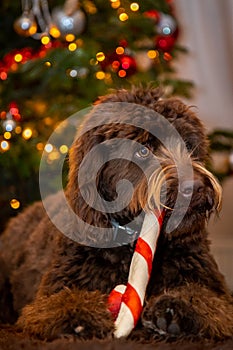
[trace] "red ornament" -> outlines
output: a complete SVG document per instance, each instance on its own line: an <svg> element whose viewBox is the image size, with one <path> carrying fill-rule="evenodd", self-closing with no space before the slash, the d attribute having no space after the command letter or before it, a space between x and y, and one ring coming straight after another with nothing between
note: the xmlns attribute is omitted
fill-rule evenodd
<svg viewBox="0 0 233 350"><path fill-rule="evenodd" d="M16 102L12 101L9 106L9 111L15 121L20 121L21 119L21 117L18 106Z"/></svg>
<svg viewBox="0 0 233 350"><path fill-rule="evenodd" d="M165 52L165 51L167 52L171 51L174 46L175 42L175 37L171 35L160 35L156 37L156 44L155 42L156 49L159 49Z"/></svg>
<svg viewBox="0 0 233 350"><path fill-rule="evenodd" d="M119 77L124 78L124 77L128 77L132 75L137 71L137 67L135 59L132 56L124 54L120 55L113 53L113 54L107 57L106 58L101 64L102 69L105 70L109 68L113 71L117 73Z"/></svg>
<svg viewBox="0 0 233 350"><path fill-rule="evenodd" d="M160 12L154 9L150 10L149 10L145 12L144 11L144 16L151 19L156 23L160 20Z"/></svg>
<svg viewBox="0 0 233 350"><path fill-rule="evenodd" d="M128 45L128 43L126 39L121 39L119 42L119 46L124 47L122 48L126 48Z"/></svg>

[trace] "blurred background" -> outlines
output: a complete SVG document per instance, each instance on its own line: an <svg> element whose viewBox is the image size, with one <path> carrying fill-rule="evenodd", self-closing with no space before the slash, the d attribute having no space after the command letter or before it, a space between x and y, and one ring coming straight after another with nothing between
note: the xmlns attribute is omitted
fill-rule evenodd
<svg viewBox="0 0 233 350"><path fill-rule="evenodd" d="M46 143L49 136L60 122L79 110L91 105L98 96L105 94L113 88L128 87L132 84L145 84L149 82L155 86L163 86L167 96L179 96L187 103L195 107L198 114L205 123L210 140L210 152L213 160L207 166L217 176L223 187L223 208L220 218L212 220L209 227L212 244L212 250L229 285L233 288L233 238L232 229L233 207L233 83L233 4L232 0L142 0L138 1L126 0L24 0L2 0L0 10L0 207L0 231L4 228L9 218L15 215L35 200L39 200L38 172L42 151L46 153L48 163L55 166L61 156L67 153L67 145L62 145L58 150L54 145Z"/></svg>
<svg viewBox="0 0 233 350"><path fill-rule="evenodd" d="M233 290L233 180L232 172L233 166L233 141L232 137L233 125L233 8L233 2L230 0L191 0L187 1L183 0L175 0L174 3L177 17L181 26L181 31L179 39L179 43L187 48L188 54L176 61L176 72L179 78L191 80L195 87L193 91L192 96L186 103L197 105L198 114L204 122L211 137L212 143L212 167L215 173L221 181L223 188L223 207L219 218L213 218L209 226L210 238L212 242L212 250L222 271L226 276L229 284ZM229 172L229 176L222 176L223 174ZM229 148L226 146L229 140ZM229 138L225 137L228 133Z"/></svg>

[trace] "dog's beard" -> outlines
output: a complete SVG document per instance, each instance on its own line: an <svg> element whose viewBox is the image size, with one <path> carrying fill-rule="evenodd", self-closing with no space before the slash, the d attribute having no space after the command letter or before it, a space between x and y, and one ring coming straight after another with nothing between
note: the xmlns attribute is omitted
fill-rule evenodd
<svg viewBox="0 0 233 350"><path fill-rule="evenodd" d="M213 175L204 166L194 161L192 164L194 174L198 174L202 179L204 185L204 189L202 193L197 193L193 192L191 197L187 199L180 194L178 189L179 185L176 166L172 164L167 165L154 171L149 180L148 187L148 194L147 201L142 201L144 206L144 211L155 210L165 211L165 224L170 220L166 230L171 232L177 230L187 231L193 228L193 224L197 228L198 225L204 225L213 212L219 212L221 208L221 200L222 194L221 187Z"/></svg>

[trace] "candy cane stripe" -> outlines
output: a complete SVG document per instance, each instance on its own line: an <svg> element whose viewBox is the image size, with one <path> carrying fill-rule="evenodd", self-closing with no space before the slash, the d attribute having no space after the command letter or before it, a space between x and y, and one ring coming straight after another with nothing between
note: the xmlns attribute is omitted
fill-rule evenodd
<svg viewBox="0 0 233 350"><path fill-rule="evenodd" d="M146 213L142 227L131 262L128 278L128 282L124 292L122 288L122 285L115 287L116 294L111 292L109 298L110 306L110 310L115 317L119 308L119 312L115 322L115 329L114 336L117 338L128 336L132 330L136 325L142 311L146 290L151 274L154 255L162 223L163 215L159 212L154 213ZM120 293L122 293L122 298L120 298Z"/></svg>
<svg viewBox="0 0 233 350"><path fill-rule="evenodd" d="M139 296L137 292L133 286L129 283L127 285L126 291L123 295L122 298L122 302L125 303L131 312L133 316L134 322L134 327L136 324L138 319L139 319L142 309L142 304Z"/></svg>
<svg viewBox="0 0 233 350"><path fill-rule="evenodd" d="M139 237L135 248L135 252L139 253L146 261L148 266L148 271L149 277L152 269L152 264L153 256L151 248L147 242L140 237Z"/></svg>

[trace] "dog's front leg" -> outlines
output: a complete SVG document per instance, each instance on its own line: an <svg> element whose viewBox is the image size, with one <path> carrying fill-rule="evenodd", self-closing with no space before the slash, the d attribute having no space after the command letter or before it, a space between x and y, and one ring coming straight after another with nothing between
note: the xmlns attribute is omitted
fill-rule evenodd
<svg viewBox="0 0 233 350"><path fill-rule="evenodd" d="M142 316L142 322L143 326L153 333L162 335L166 337L196 336L211 339L222 339L233 336L233 303L230 295L219 295L205 287L193 283L182 287L166 291L164 294L157 296L152 296L145 306Z"/></svg>
<svg viewBox="0 0 233 350"><path fill-rule="evenodd" d="M30 304L23 308L20 318L18 320L17 325L22 331L30 335L43 339L51 340L66 335L71 334L76 335L81 339L102 338L111 337L114 329L114 323L111 315L107 308L107 296L97 291L91 292L65 288L59 292L51 295L52 296L39 296Z"/></svg>

